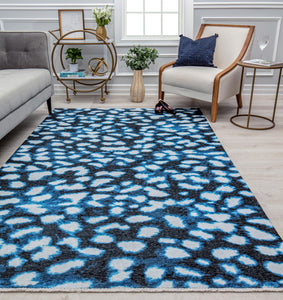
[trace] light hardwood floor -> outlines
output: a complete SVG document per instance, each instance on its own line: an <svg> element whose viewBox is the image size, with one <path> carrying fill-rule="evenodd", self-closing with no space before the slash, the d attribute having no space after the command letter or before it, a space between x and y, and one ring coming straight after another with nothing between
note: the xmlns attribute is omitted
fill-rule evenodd
<svg viewBox="0 0 283 300"><path fill-rule="evenodd" d="M217 122L210 124L226 151L248 185L281 237L283 237L283 99L282 94L278 100L276 119L276 127L270 130L262 131L247 130L237 127L230 123L230 117L236 113L236 99L231 99L220 103ZM184 293L58 293L0 293L0 300L22 299L37 300L51 299L56 300L76 300L81 299L86 300L93 299L104 300L108 299L123 300L139 300L146 299L153 300L157 299L176 300L194 299L198 300L247 299L283 299L283 292L251 292L247 293L209 292L188 292ZM153 108L157 98L153 96L146 96L143 103L132 103L128 96L116 96L108 95L105 103L101 103L98 96L85 95L72 97L72 103L66 103L64 96L53 96L53 108L72 108L97 107L104 108L127 107L146 107ZM21 124L0 141L0 166L3 165L45 117L48 112L45 103ZM199 107L205 116L210 120L210 104L177 96L169 96L165 99L174 107ZM269 96L255 96L253 113L272 116L273 97ZM244 106L243 111L247 112L248 97L244 97Z"/></svg>

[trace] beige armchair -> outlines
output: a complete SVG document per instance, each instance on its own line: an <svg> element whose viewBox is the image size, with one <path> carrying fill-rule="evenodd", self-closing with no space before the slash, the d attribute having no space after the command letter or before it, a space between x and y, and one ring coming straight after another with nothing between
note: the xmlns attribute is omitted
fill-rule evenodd
<svg viewBox="0 0 283 300"><path fill-rule="evenodd" d="M237 64L239 60L249 59L255 26L240 25L206 24L202 24L196 37L196 39L202 38L218 34L214 55L213 62L216 67L190 66L173 67L174 61L161 66L159 72L159 99L164 100L164 92L182 95L188 97L211 102L211 121L215 122L217 117L218 103L225 99L229 98L236 95L236 97L239 107L242 107L242 100L239 94L240 85L241 69Z"/></svg>

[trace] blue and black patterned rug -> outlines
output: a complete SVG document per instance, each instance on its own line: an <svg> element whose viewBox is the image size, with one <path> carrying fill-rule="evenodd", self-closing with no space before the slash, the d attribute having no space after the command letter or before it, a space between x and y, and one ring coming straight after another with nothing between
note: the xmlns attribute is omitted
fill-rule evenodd
<svg viewBox="0 0 283 300"><path fill-rule="evenodd" d="M152 109L77 109L73 110L57 109L32 134L0 171L0 289L25 288L66 290L70 289L142 289L147 288L156 290L185 289L276 289L283 288L283 243L219 142L202 113L197 109L177 109L177 115L155 115Z"/></svg>

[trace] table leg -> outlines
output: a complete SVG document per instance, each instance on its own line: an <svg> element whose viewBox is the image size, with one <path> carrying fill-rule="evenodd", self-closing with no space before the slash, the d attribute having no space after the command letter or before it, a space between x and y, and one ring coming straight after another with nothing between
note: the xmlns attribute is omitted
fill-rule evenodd
<svg viewBox="0 0 283 300"><path fill-rule="evenodd" d="M248 116L247 124L247 128L249 128L250 117L251 115L252 102L253 98L254 88L256 73L256 68L254 68L253 77L251 92L250 99L249 109Z"/></svg>
<svg viewBox="0 0 283 300"><path fill-rule="evenodd" d="M107 86L107 82L105 85L105 92L107 96L109 93Z"/></svg>
<svg viewBox="0 0 283 300"><path fill-rule="evenodd" d="M66 101L69 102L72 100L69 98L69 94L67 86L66 88Z"/></svg>
<svg viewBox="0 0 283 300"><path fill-rule="evenodd" d="M275 115L277 103L280 86L280 83L282 71L282 68L280 68L278 82L277 87L275 100L273 114L272 121L274 122Z"/></svg>
<svg viewBox="0 0 283 300"><path fill-rule="evenodd" d="M103 92L103 87L101 87L101 96L100 100L103 102L105 102L105 100Z"/></svg>
<svg viewBox="0 0 283 300"><path fill-rule="evenodd" d="M76 95L77 93L76 94L76 89L75 80L73 80L73 87L74 91L73 89L73 94Z"/></svg>
<svg viewBox="0 0 283 300"><path fill-rule="evenodd" d="M238 103L237 110L237 115L239 115L239 110L241 106L242 108L242 87L243 83L244 71L244 67L242 66L241 78L240 87L239 93L240 94L236 95L237 99L237 105Z"/></svg>

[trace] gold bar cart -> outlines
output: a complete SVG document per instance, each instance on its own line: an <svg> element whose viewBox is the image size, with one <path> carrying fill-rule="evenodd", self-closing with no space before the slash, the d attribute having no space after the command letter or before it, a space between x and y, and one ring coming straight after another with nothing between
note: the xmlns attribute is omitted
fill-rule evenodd
<svg viewBox="0 0 283 300"><path fill-rule="evenodd" d="M104 91L106 95L110 92L107 89L107 82L111 79L116 68L117 62L117 52L114 44L112 40L107 37L104 40L101 36L97 34L95 29L86 28L86 29L71 31L60 37L59 38L60 31L59 29L48 32L55 38L55 40L51 54L51 63L53 71L57 79L61 84L65 86L66 92L66 100L71 101L69 94L69 90L73 91L74 95L78 93L86 93L93 92L100 89L101 93L100 101L105 102ZM64 71L66 68L62 57L64 52L63 51L65 46L69 46L71 45L75 46L84 45L90 45L95 46L102 45L106 47L110 56L110 66L107 72L102 76L88 74L84 77L61 77L60 72L56 69L55 60L55 52L58 47L59 49L59 55L61 67ZM77 32L82 32L90 37L84 40L74 40L68 39L68 36L74 33L79 33ZM83 86L87 86L87 89L82 89L78 87L78 84Z"/></svg>

